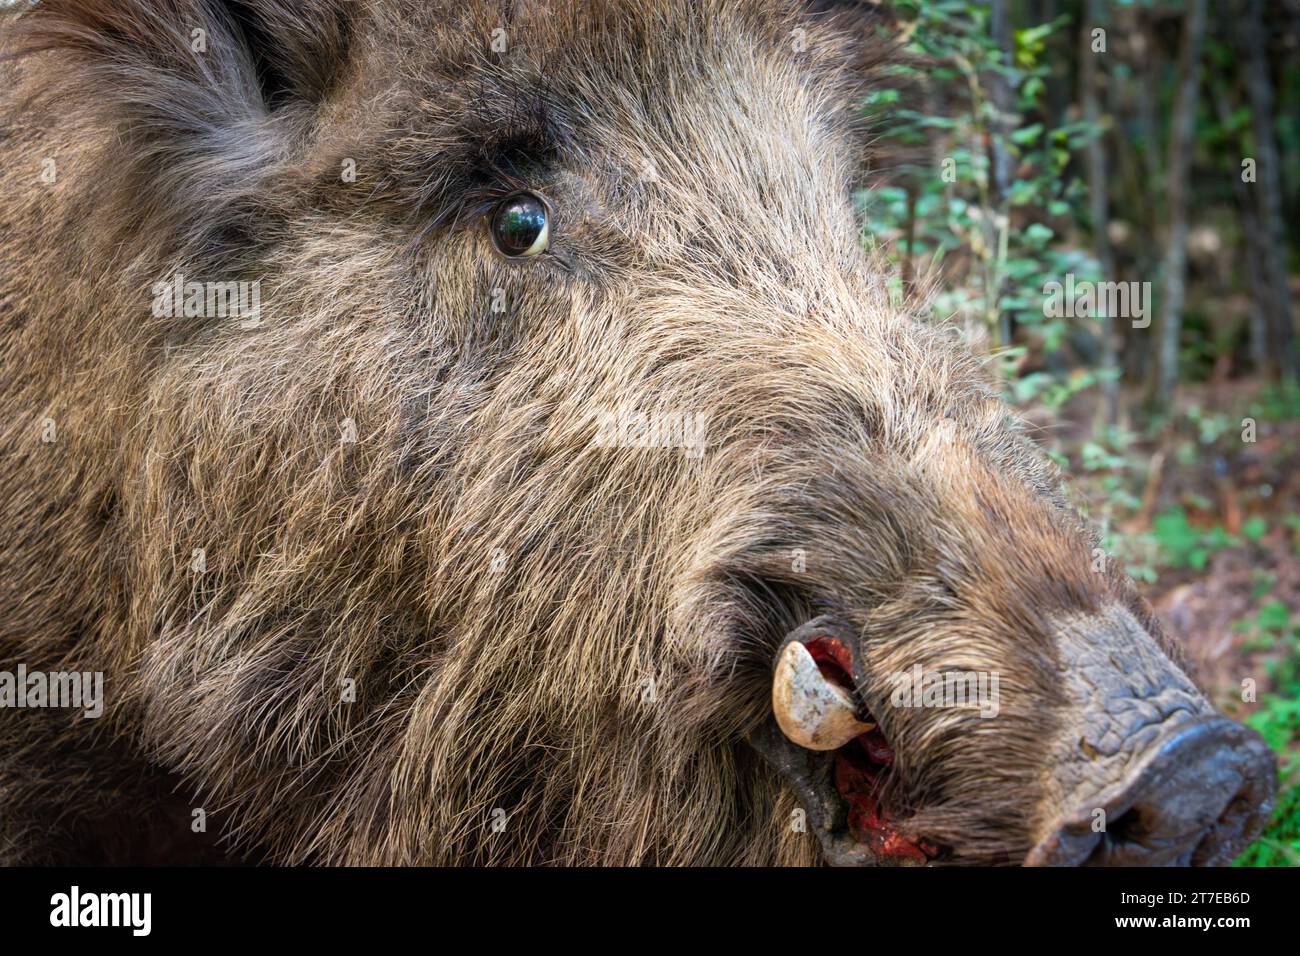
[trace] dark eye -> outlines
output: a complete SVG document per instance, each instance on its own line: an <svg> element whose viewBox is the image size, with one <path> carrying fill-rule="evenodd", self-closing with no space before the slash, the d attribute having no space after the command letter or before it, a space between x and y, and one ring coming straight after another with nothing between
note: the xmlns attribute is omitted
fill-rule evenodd
<svg viewBox="0 0 1300 956"><path fill-rule="evenodd" d="M530 258L541 254L548 248L550 235L550 213L548 205L541 197L529 192L520 192L501 200L492 213L489 225L490 236L495 247L501 254L509 258Z"/></svg>

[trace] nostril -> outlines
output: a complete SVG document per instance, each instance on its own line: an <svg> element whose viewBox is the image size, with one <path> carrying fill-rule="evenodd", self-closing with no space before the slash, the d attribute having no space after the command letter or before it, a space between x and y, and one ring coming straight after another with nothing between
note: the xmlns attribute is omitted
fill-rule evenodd
<svg viewBox="0 0 1300 956"><path fill-rule="evenodd" d="M1218 821L1219 825L1227 824L1237 827L1242 827L1248 819L1255 815L1257 810L1256 802L1249 786L1244 786L1232 799L1225 808Z"/></svg>
<svg viewBox="0 0 1300 956"><path fill-rule="evenodd" d="M1117 816L1107 821L1094 847L1082 864L1086 866L1101 866L1130 863L1143 859L1150 852L1152 845L1161 843L1158 814L1140 805L1134 805Z"/></svg>
<svg viewBox="0 0 1300 956"><path fill-rule="evenodd" d="M1110 841L1115 844L1135 843L1139 842L1150 832L1141 810L1137 807L1133 807L1122 814L1108 825L1105 832Z"/></svg>
<svg viewBox="0 0 1300 956"><path fill-rule="evenodd" d="M1202 817L1198 820L1179 812L1170 800L1163 803L1138 803L1109 820L1083 866L1133 865L1188 865L1202 849L1208 854L1223 832L1210 822L1214 817Z"/></svg>
<svg viewBox="0 0 1300 956"><path fill-rule="evenodd" d="M1227 865L1256 837L1271 814L1276 770L1271 752L1254 732L1216 716L1186 724L1154 745L1134 764L1122 786L1097 795L1095 803L1080 801L1025 857L1028 865L1153 865L1206 866ZM1097 806L1113 812L1102 829L1094 826Z"/></svg>
<svg viewBox="0 0 1300 956"><path fill-rule="evenodd" d="M1196 866L1211 865L1221 854L1225 836L1252 834L1258 829L1260 814L1259 802L1248 784L1243 787L1229 802L1213 825L1208 828L1198 842L1191 856L1191 865Z"/></svg>

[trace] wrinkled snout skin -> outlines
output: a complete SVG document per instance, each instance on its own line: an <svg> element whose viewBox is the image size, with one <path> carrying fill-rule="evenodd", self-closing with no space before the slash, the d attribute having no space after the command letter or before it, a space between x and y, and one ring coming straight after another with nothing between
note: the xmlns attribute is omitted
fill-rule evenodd
<svg viewBox="0 0 1300 956"><path fill-rule="evenodd" d="M888 267L862 250L849 196L865 154L852 110L874 60L868 27L769 2L295 3L250 0L242 20L198 0L58 2L0 27L0 47L29 53L0 67L0 421L6 453L0 464L0 666L105 672L105 717L82 722L54 712L0 712L0 858L20 861L184 859L211 851L187 843L191 806L220 807L213 824L248 858L287 863L813 864L828 859L819 834L791 824L821 793L754 745L772 720L772 661L786 634L824 614L852 634L851 694L894 748L885 787L898 829L954 863L1227 862L1267 813L1272 763L1249 733L1215 716L1143 601L1063 497L1058 474L1027 438L956 334L918 321L887 292ZM197 281L261 280L258 320L155 314L151 288L178 275ZM496 201L520 188L543 194L554 213L550 249L533 261L502 259L485 230ZM916 669L997 675L997 711L894 704L896 676ZM193 25L207 29L207 53L189 52ZM1125 827L1093 830L1096 809Z"/></svg>
<svg viewBox="0 0 1300 956"><path fill-rule="evenodd" d="M1025 861L1033 865L1227 865L1261 830L1272 807L1274 758L1256 734L1217 715L1207 700L1130 614L1114 608L1102 617L1058 621L1058 645L1064 683L1074 716L1066 724L1070 736L1059 739L1051 760L1055 804L1065 809Z"/></svg>

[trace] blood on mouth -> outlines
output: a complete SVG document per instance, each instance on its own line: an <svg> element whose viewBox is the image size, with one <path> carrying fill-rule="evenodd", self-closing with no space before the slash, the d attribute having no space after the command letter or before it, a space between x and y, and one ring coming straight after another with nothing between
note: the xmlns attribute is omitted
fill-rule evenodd
<svg viewBox="0 0 1300 956"><path fill-rule="evenodd" d="M922 841L910 840L898 831L880 798L885 776L894 761L893 749L877 725L873 730L859 735L835 752L834 777L836 788L848 809L848 827L853 838L866 845L877 858L890 861L923 863L938 854L938 849ZM818 637L804 644L824 677L853 693L851 653L844 643L833 637ZM875 723L874 719L867 717L868 722Z"/></svg>

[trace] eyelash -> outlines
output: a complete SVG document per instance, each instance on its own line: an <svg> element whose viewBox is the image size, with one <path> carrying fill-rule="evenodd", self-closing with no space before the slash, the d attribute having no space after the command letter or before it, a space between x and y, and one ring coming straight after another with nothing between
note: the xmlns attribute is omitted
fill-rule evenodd
<svg viewBox="0 0 1300 956"><path fill-rule="evenodd" d="M459 202L445 208L427 220L418 230L410 243L412 247L419 247L431 232L441 228L460 228L477 221L488 214L500 200L517 190L499 183L472 186L462 193Z"/></svg>
<svg viewBox="0 0 1300 956"><path fill-rule="evenodd" d="M460 228L478 221L491 212L499 201L517 192L534 190L536 185L520 177L514 170L516 164L511 158L512 149L501 149L493 156L481 158L473 174L472 182L462 190L459 202L442 210L418 229L411 246L419 246L431 231L445 227Z"/></svg>

